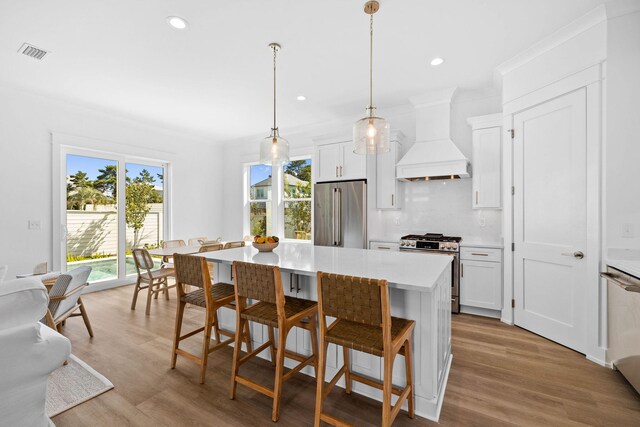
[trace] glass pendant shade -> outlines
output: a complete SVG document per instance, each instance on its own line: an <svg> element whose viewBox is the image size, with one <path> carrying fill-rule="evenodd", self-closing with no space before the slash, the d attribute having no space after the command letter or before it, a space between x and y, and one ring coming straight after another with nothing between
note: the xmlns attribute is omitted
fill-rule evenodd
<svg viewBox="0 0 640 427"><path fill-rule="evenodd" d="M289 142L285 139L279 136L279 133L277 129L273 129L270 135L262 140L260 146L260 163L267 165L281 165L289 161Z"/></svg>
<svg viewBox="0 0 640 427"><path fill-rule="evenodd" d="M390 126L388 121L383 118L370 116L359 120L354 124L353 129L354 153L359 154L370 154L372 155L385 153L390 151Z"/></svg>

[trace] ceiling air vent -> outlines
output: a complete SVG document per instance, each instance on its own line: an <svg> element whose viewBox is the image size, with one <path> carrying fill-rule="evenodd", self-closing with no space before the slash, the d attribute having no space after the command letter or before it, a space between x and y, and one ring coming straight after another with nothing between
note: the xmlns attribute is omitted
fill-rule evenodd
<svg viewBox="0 0 640 427"><path fill-rule="evenodd" d="M49 52L34 46L27 43L24 43L18 51L18 52L30 57L38 60L42 60Z"/></svg>

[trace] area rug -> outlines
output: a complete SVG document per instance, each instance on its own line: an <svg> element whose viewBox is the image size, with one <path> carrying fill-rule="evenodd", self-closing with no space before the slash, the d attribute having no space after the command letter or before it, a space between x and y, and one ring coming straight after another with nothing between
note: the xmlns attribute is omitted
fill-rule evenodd
<svg viewBox="0 0 640 427"><path fill-rule="evenodd" d="M49 376L47 389L46 410L49 417L57 415L71 408L89 400L113 388L113 384L107 379L84 362L71 354L68 360L68 364L61 367L56 370Z"/></svg>

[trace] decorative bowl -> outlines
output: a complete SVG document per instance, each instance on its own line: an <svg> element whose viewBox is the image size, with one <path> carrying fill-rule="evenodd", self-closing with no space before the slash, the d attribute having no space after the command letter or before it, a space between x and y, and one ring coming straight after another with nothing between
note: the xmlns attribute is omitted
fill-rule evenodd
<svg viewBox="0 0 640 427"><path fill-rule="evenodd" d="M279 242L271 243L260 243L252 242L253 247L257 249L261 252L270 252L274 250L279 244Z"/></svg>

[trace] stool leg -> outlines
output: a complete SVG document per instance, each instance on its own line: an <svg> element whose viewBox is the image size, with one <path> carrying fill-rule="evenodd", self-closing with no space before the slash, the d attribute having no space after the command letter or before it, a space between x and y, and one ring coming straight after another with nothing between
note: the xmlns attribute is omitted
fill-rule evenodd
<svg viewBox="0 0 640 427"><path fill-rule="evenodd" d="M236 330L234 342L234 347L232 365L231 376L230 399L235 399L236 389L237 384L236 377L238 373L240 356L240 349L242 341L242 336L241 332L244 328L244 324L245 320L241 318L239 313L237 313L236 324Z"/></svg>
<svg viewBox="0 0 640 427"><path fill-rule="evenodd" d="M163 281L164 286L164 290L165 300L169 300L170 298L168 284L168 278L165 277Z"/></svg>
<svg viewBox="0 0 640 427"><path fill-rule="evenodd" d="M245 322L244 332L246 351L247 353L251 353L253 350L250 332L250 327L249 320Z"/></svg>
<svg viewBox="0 0 640 427"><path fill-rule="evenodd" d="M210 345L213 317L212 313L206 312L206 318L204 328L204 336L202 348L201 370L200 377L200 383L204 385L207 366Z"/></svg>
<svg viewBox="0 0 640 427"><path fill-rule="evenodd" d="M412 350L411 337L405 341L405 357L406 379L407 387L411 387L411 390L408 396L408 416L413 419L415 416L414 408L414 404L415 396L414 398L413 375Z"/></svg>
<svg viewBox="0 0 640 427"><path fill-rule="evenodd" d="M325 343L321 332L319 353L318 368L318 372L316 378L317 385L316 386L316 401L315 410L314 427L320 427L320 419L322 410L322 406L324 394L324 381L326 361L327 345Z"/></svg>
<svg viewBox="0 0 640 427"><path fill-rule="evenodd" d="M271 358L271 362L272 366L275 366L276 362L276 358L275 339L274 328L269 326L268 329L268 335L269 339L271 342L270 350Z"/></svg>
<svg viewBox="0 0 640 427"><path fill-rule="evenodd" d="M392 393L392 382L393 356L389 352L385 352L383 360L384 364L383 383L383 398L382 427L388 427L391 425Z"/></svg>
<svg viewBox="0 0 640 427"><path fill-rule="evenodd" d="M155 286L156 286L155 292L154 295L154 299L158 299L161 288L162 282L157 282Z"/></svg>
<svg viewBox="0 0 640 427"><path fill-rule="evenodd" d="M216 343L220 343L221 340L219 330L219 329L218 313L216 309L213 313L213 327L214 335L216 342Z"/></svg>
<svg viewBox="0 0 640 427"><path fill-rule="evenodd" d="M352 384L350 368L350 348L343 346L343 353L344 365L346 369L345 372L345 392L350 395L352 391Z"/></svg>
<svg viewBox="0 0 640 427"><path fill-rule="evenodd" d="M318 348L317 327L316 316L314 313L310 318L310 334L312 350L312 354L314 355L314 373L317 379L318 377Z"/></svg>
<svg viewBox="0 0 640 427"><path fill-rule="evenodd" d="M276 422L279 418L279 413L281 396L282 386L282 380L284 368L284 362L286 347L286 338L289 331L283 327L279 328L278 341L276 360L276 366L274 390L274 394L272 412L272 421Z"/></svg>
<svg viewBox="0 0 640 427"><path fill-rule="evenodd" d="M180 301L177 307L176 320L175 319L174 337L172 354L171 367L173 369L175 369L177 358L177 354L176 350L178 349L179 345L180 336L183 317L185 307L186 303Z"/></svg>

